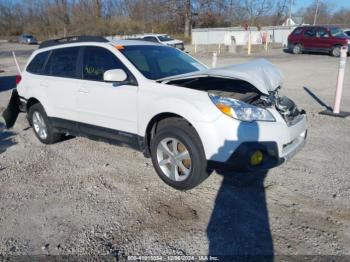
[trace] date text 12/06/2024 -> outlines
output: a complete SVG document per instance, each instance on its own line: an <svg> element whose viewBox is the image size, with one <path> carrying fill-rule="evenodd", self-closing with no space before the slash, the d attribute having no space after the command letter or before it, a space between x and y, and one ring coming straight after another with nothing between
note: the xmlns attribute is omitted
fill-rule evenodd
<svg viewBox="0 0 350 262"><path fill-rule="evenodd" d="M205 256L207 255L201 256L164 256L160 255L154 256L136 256L130 255L132 256L128 256L127 259L129 261L218 261L220 260L218 257L214 256Z"/></svg>

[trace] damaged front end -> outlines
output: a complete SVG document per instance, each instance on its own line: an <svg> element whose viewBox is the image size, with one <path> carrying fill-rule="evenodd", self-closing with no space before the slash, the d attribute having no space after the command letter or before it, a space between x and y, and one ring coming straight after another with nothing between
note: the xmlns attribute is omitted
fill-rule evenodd
<svg viewBox="0 0 350 262"><path fill-rule="evenodd" d="M304 110L299 110L292 100L284 96L279 96L278 92L283 83L283 75L279 70L266 60L262 59L243 64L204 70L157 80L160 82L167 84L175 85L202 91L207 91L212 100L223 113L227 114L237 119L245 121L273 121L267 109L276 109L289 126L297 122L305 112ZM252 117L247 117L248 112ZM228 108L224 108L226 103ZM230 108L234 108L229 113ZM236 115L241 113L241 116Z"/></svg>
<svg viewBox="0 0 350 262"><path fill-rule="evenodd" d="M298 108L294 102L289 98L285 96L279 96L278 89L276 90L271 92L270 91L268 96L264 95L261 95L259 99L255 100L252 104L258 106L258 107L271 108L271 107L276 109L285 121L289 127L290 126L291 126L298 122L302 117L302 115L306 114L305 110L301 109L298 109Z"/></svg>
<svg viewBox="0 0 350 262"><path fill-rule="evenodd" d="M15 123L20 112L20 99L18 93L16 89L15 88L12 92L12 94L9 102L7 107L2 114L6 124L6 128L9 129L13 127Z"/></svg>
<svg viewBox="0 0 350 262"><path fill-rule="evenodd" d="M305 112L304 110L299 110L294 102L286 96L279 96L279 88L266 92L267 94L261 92L254 86L246 81L220 77L207 76L205 77L199 77L173 80L168 82L167 84L175 85L207 92L216 106L224 113L234 118L244 121L252 121L256 120L261 121L275 121L273 117L269 116L268 109L276 109L285 121L289 127L294 124L300 119ZM255 115L255 119L244 115L244 110ZM227 109L223 108L225 104L229 105ZM235 106L240 109L234 110ZM233 107L233 111L229 110Z"/></svg>

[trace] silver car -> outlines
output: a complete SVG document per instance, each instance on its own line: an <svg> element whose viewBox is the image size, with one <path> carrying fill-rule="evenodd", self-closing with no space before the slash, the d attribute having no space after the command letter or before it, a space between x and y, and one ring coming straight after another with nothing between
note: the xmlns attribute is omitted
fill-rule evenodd
<svg viewBox="0 0 350 262"><path fill-rule="evenodd" d="M19 43L22 44L37 44L37 39L31 35L27 34L24 34L20 36L18 40Z"/></svg>

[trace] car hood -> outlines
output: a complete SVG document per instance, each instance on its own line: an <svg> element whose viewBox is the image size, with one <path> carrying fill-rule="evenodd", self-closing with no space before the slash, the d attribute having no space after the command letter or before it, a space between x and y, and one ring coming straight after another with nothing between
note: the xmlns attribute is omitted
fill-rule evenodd
<svg viewBox="0 0 350 262"><path fill-rule="evenodd" d="M282 85L284 78L280 70L268 61L264 59L259 59L247 63L203 70L193 72L184 74L171 77L164 78L157 81L165 83L175 80L186 79L211 76L212 77L218 77L236 79L242 80L247 82L251 84L257 88L261 93L268 95L270 91L274 91Z"/></svg>

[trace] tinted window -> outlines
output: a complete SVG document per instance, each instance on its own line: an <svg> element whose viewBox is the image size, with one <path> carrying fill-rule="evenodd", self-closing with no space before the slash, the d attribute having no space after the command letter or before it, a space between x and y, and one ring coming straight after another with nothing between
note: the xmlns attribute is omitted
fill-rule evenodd
<svg viewBox="0 0 350 262"><path fill-rule="evenodd" d="M103 75L105 71L113 69L122 69L125 71L127 71L124 65L119 61L115 55L106 49L99 47L85 47L84 50L83 74L83 79L90 80L99 81L103 81Z"/></svg>
<svg viewBox="0 0 350 262"><path fill-rule="evenodd" d="M305 31L304 36L311 37L315 37L316 35L314 28L309 28Z"/></svg>
<svg viewBox="0 0 350 262"><path fill-rule="evenodd" d="M328 37L329 36L327 30L323 28L318 28L316 31L316 36L318 37L322 37L320 38L324 37Z"/></svg>
<svg viewBox="0 0 350 262"><path fill-rule="evenodd" d="M43 67L47 59L49 52L42 52L35 56L33 60L31 61L26 70L31 73L38 74L42 73Z"/></svg>
<svg viewBox="0 0 350 262"><path fill-rule="evenodd" d="M330 30L333 37L340 38L345 38L347 37L342 29L338 28L334 27L336 28L331 28Z"/></svg>
<svg viewBox="0 0 350 262"><path fill-rule="evenodd" d="M160 35L162 36L158 36L158 39L162 42L175 40L168 35Z"/></svg>
<svg viewBox="0 0 350 262"><path fill-rule="evenodd" d="M296 36L301 34L303 30L303 28L297 28L293 31L293 35L297 35Z"/></svg>
<svg viewBox="0 0 350 262"><path fill-rule="evenodd" d="M163 46L143 45L145 46L125 46L124 49L120 50L136 67L144 76L150 79L158 79L162 78L191 72L205 69L207 68L195 60L190 56L174 48Z"/></svg>
<svg viewBox="0 0 350 262"><path fill-rule="evenodd" d="M45 74L53 76L61 77L76 78L78 77L77 72L77 62L79 50L79 47L73 47L69 48L65 48L54 50L53 50L51 54L48 62L45 68Z"/></svg>
<svg viewBox="0 0 350 262"><path fill-rule="evenodd" d="M157 38L153 37L144 37L143 40L153 42L158 42Z"/></svg>

